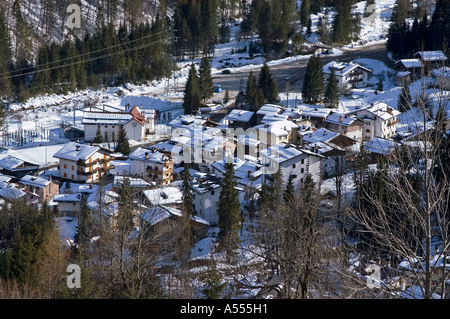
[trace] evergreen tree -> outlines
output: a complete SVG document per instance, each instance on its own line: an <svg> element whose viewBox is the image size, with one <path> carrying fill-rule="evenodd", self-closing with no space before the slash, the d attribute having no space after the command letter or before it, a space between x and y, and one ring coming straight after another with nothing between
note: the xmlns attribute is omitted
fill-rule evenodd
<svg viewBox="0 0 450 319"><path fill-rule="evenodd" d="M96 135L93 141L93 143L95 143L99 144L104 142L104 139L100 129L100 126L98 126L96 133Z"/></svg>
<svg viewBox="0 0 450 319"><path fill-rule="evenodd" d="M337 13L334 20L333 27L333 42L339 45L347 44L351 41L352 29L352 22L351 7L352 5L351 0L342 0L337 3Z"/></svg>
<svg viewBox="0 0 450 319"><path fill-rule="evenodd" d="M193 62L191 65L189 74L185 88L184 95L183 104L182 104L185 114L193 114L197 113L200 108L201 102L201 94L200 90L199 79L197 75L196 68Z"/></svg>
<svg viewBox="0 0 450 319"><path fill-rule="evenodd" d="M206 56L201 59L201 64L199 70L199 86L203 102L206 102L206 100L212 97L214 92L213 88L214 82L213 84L213 79L211 73L211 68L209 59Z"/></svg>
<svg viewBox="0 0 450 319"><path fill-rule="evenodd" d="M0 7L0 62L0 96L7 96L11 94L11 81L9 77L12 58L11 42L7 20L4 12L2 8Z"/></svg>
<svg viewBox="0 0 450 319"><path fill-rule="evenodd" d="M303 102L310 104L315 104L321 101L324 89L323 76L323 68L322 61L320 57L316 55L312 55L309 59L303 83L302 92Z"/></svg>
<svg viewBox="0 0 450 319"><path fill-rule="evenodd" d="M236 189L236 183L234 180L234 168L233 163L226 163L225 166L226 171L224 177L222 189L220 193L217 212L219 219L218 225L219 227L219 246L226 251L227 260L232 260L236 254L236 250L239 246L240 242L239 232L240 224L240 216L241 208L239 200L239 195Z"/></svg>
<svg viewBox="0 0 450 319"><path fill-rule="evenodd" d="M384 91L383 83L383 79L384 78L380 77L377 85L377 91L382 92Z"/></svg>
<svg viewBox="0 0 450 319"><path fill-rule="evenodd" d="M411 109L412 106L411 97L408 85L406 83L402 88L402 90L398 98L398 110L401 112L405 112L410 109Z"/></svg>
<svg viewBox="0 0 450 319"><path fill-rule="evenodd" d="M83 196L81 203L80 211L77 213L78 221L77 232L75 236L75 241L79 246L82 250L84 245L89 243L91 238L91 232L92 222L90 214L90 210L87 204L87 198Z"/></svg>
<svg viewBox="0 0 450 319"><path fill-rule="evenodd" d="M324 104L329 108L335 108L338 106L339 102L339 97L338 82L336 77L334 68L331 68L331 73L327 80L327 84L325 89L324 100Z"/></svg>
<svg viewBox="0 0 450 319"><path fill-rule="evenodd" d="M127 157L130 153L130 146L128 138L125 130L123 125L122 123L119 127L119 129L117 137L117 145L115 151L123 154Z"/></svg>
<svg viewBox="0 0 450 319"><path fill-rule="evenodd" d="M205 282L205 286L203 289L203 293L207 299L217 299L221 298L224 291L226 287L226 283L222 283L222 278L217 267L217 263L213 257L208 262L208 269L204 277Z"/></svg>
<svg viewBox="0 0 450 319"><path fill-rule="evenodd" d="M267 98L267 103L276 104L278 104L280 101L279 93L276 80L272 78L270 81L270 89L269 94Z"/></svg>
<svg viewBox="0 0 450 319"><path fill-rule="evenodd" d="M300 13L300 20L301 24L303 27L307 26L308 22L310 19L310 13L311 15L310 6L310 1L308 0L303 0L302 2L301 0Z"/></svg>
<svg viewBox="0 0 450 319"><path fill-rule="evenodd" d="M189 216L194 216L195 214L193 199L192 177L190 173L190 165L186 163L185 164L183 172L183 195L182 210L183 214L185 214Z"/></svg>
<svg viewBox="0 0 450 319"><path fill-rule="evenodd" d="M295 191L295 188L293 183L294 177L292 174L290 174L284 191L283 196L284 202L288 205L294 204L293 203Z"/></svg>

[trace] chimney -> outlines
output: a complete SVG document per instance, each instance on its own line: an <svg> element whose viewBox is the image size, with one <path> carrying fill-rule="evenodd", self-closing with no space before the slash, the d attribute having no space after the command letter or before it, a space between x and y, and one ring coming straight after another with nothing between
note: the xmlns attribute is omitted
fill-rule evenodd
<svg viewBox="0 0 450 319"><path fill-rule="evenodd" d="M75 150L77 151L81 151L81 145L78 145L77 143Z"/></svg>
<svg viewBox="0 0 450 319"><path fill-rule="evenodd" d="M145 159L148 160L149 158L149 153L147 152L145 152Z"/></svg>
<svg viewBox="0 0 450 319"><path fill-rule="evenodd" d="M340 123L344 122L343 121L343 116L341 115L339 119Z"/></svg>
<svg viewBox="0 0 450 319"><path fill-rule="evenodd" d="M248 170L248 176L249 178L251 174L251 170Z"/></svg>
<svg viewBox="0 0 450 319"><path fill-rule="evenodd" d="M325 137L327 135L327 131L324 131L323 134Z"/></svg>

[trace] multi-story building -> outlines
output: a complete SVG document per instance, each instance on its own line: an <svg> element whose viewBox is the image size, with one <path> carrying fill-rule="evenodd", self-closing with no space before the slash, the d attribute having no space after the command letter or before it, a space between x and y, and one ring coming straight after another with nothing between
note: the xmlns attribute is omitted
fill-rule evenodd
<svg viewBox="0 0 450 319"><path fill-rule="evenodd" d="M362 142L363 129L364 123L363 121L355 117L337 113L333 113L325 120L326 128L334 132L339 133L355 140Z"/></svg>
<svg viewBox="0 0 450 319"><path fill-rule="evenodd" d="M363 129L363 140L366 141L370 140L375 137L379 137L385 139L391 139L396 133L396 125L400 122L399 115L402 113L383 102L379 102L379 103L372 105L368 108L357 110L353 113L360 119L363 120L364 124Z"/></svg>
<svg viewBox="0 0 450 319"><path fill-rule="evenodd" d="M59 193L59 184L54 181L37 176L26 175L20 179L19 184L24 185L24 191L31 196L37 197L38 201L42 203L51 201L55 195Z"/></svg>
<svg viewBox="0 0 450 319"><path fill-rule="evenodd" d="M155 149L151 150L139 147L129 155L129 159L132 161L131 170L131 174L137 177L141 177L145 180L158 186L166 186L170 184L173 179L173 174L174 164L170 152L160 152Z"/></svg>
<svg viewBox="0 0 450 319"><path fill-rule="evenodd" d="M147 128L150 132L151 128L141 111L136 105L132 109L127 112L123 111L116 112L104 111L86 111L82 122L85 130L85 141L92 142L97 135L99 129L104 141L105 142L116 142L120 126L122 125L127 135L128 139L137 141L141 141L145 140Z"/></svg>
<svg viewBox="0 0 450 319"><path fill-rule="evenodd" d="M62 179L88 183L97 183L103 176L107 175L112 167L110 164L111 159L107 153L98 147L72 142L62 147L59 151L54 154L54 157L59 159L59 168L60 176Z"/></svg>
<svg viewBox="0 0 450 319"><path fill-rule="evenodd" d="M335 75L338 82L338 87L342 89L355 88L362 88L368 86L368 78L370 73L373 71L353 62L344 62L332 61L323 66L323 73L326 80L331 74L332 69L334 69Z"/></svg>

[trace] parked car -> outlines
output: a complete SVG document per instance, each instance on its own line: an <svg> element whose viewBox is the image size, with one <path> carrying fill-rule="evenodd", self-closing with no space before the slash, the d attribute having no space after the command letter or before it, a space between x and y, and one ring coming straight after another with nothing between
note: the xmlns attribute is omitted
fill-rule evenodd
<svg viewBox="0 0 450 319"><path fill-rule="evenodd" d="M227 69L226 69L222 71L222 74L231 74L231 70Z"/></svg>

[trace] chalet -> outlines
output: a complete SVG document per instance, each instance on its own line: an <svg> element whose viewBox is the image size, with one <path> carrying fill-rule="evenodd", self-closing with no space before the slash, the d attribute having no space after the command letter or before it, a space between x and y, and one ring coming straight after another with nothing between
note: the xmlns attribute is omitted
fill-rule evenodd
<svg viewBox="0 0 450 319"><path fill-rule="evenodd" d="M131 168L131 174L136 177L140 177L159 186L168 186L173 179L173 172L174 164L170 154L156 151L157 150L150 150L139 147L129 155L129 159L132 161Z"/></svg>
<svg viewBox="0 0 450 319"><path fill-rule="evenodd" d="M82 193L69 193L67 194L56 194L53 198L53 202L57 203L58 212L60 216L64 216L75 217L80 210L81 206L82 198Z"/></svg>
<svg viewBox="0 0 450 319"><path fill-rule="evenodd" d="M444 90L450 90L450 67L441 67L441 68L433 70L431 73L436 82L436 86L441 89Z"/></svg>
<svg viewBox="0 0 450 319"><path fill-rule="evenodd" d="M399 147L399 144L391 140L378 137L375 137L370 140L364 143L363 147L368 153L370 163L377 163L379 158L384 158L388 156Z"/></svg>
<svg viewBox="0 0 450 319"><path fill-rule="evenodd" d="M392 138L396 133L396 126L400 121L399 116L401 113L383 102L379 102L379 103L371 105L370 107L363 109L356 110L354 113L359 119L363 120L364 124L363 131L363 141L367 141L375 137L378 137L386 139Z"/></svg>
<svg viewBox="0 0 450 319"><path fill-rule="evenodd" d="M111 159L108 154L96 146L93 146L71 142L62 147L59 151L54 154L54 157L59 159L59 170L61 179L89 183L96 183L103 177L109 174L109 172L112 167L110 164Z"/></svg>
<svg viewBox="0 0 450 319"><path fill-rule="evenodd" d="M88 111L84 112L84 117L82 123L84 125L85 133L85 141L92 142L96 136L99 129L104 141L105 142L116 142L120 126L122 125L127 135L128 139L137 141L141 141L145 140L146 132L147 127L150 130L146 125L147 120L141 111L136 105L129 112L122 111L117 112L103 111Z"/></svg>
<svg viewBox="0 0 450 319"><path fill-rule="evenodd" d="M20 179L18 183L24 187L24 191L30 196L34 198L35 197L42 203L51 201L55 195L59 193L59 185L57 182L50 180L37 176L26 175Z"/></svg>
<svg viewBox="0 0 450 319"><path fill-rule="evenodd" d="M362 143L362 135L364 123L363 121L353 116L346 115L337 113L332 113L326 120L326 127L330 130L341 134L358 141Z"/></svg>
<svg viewBox="0 0 450 319"><path fill-rule="evenodd" d="M289 145L289 144L282 143L260 151L263 167L262 169L264 174L275 174L281 167L282 171L282 176L283 182L286 182L291 174L294 179L293 181L294 185L298 185L304 182L305 177L310 173L315 183L320 184L321 180L321 164L323 156L305 149L300 149Z"/></svg>
<svg viewBox="0 0 450 319"><path fill-rule="evenodd" d="M334 132L325 128L321 128L311 132L305 132L302 137L302 142L303 146L313 149L315 144L320 143L325 143L329 145L331 144L335 145L340 148L345 149L349 151L353 149L358 143L356 140L336 132Z"/></svg>
<svg viewBox="0 0 450 319"><path fill-rule="evenodd" d="M148 235L153 236L170 231L174 231L176 225L183 215L181 211L177 209L168 207L163 205L158 205L147 210L143 212L140 216L143 222L144 233ZM210 225L207 221L197 216L191 216L192 226L197 240L207 237L207 233Z"/></svg>
<svg viewBox="0 0 450 319"><path fill-rule="evenodd" d="M286 120L274 121L276 122L262 124L254 127L256 131L257 135L257 140L263 144L267 146L271 146L276 145L282 143L296 143L298 139L298 130L299 126L295 123L291 121Z"/></svg>
<svg viewBox="0 0 450 319"><path fill-rule="evenodd" d="M217 204L219 201L220 193L222 189L222 184L221 180L213 175L206 175L202 177L194 179L192 182L193 195L194 199L194 208L197 215L198 216L208 221L212 225L217 225L219 219L217 212Z"/></svg>
<svg viewBox="0 0 450 319"><path fill-rule="evenodd" d="M1 173L12 176L16 178L21 178L29 174L36 174L39 169L39 165L34 164L18 158L12 155L8 155L0 159L0 169Z"/></svg>
<svg viewBox="0 0 450 319"><path fill-rule="evenodd" d="M170 207L177 208L182 203L183 199L183 194L178 187L165 186L159 188L144 190L143 193L145 200L145 202L152 206L163 205Z"/></svg>
<svg viewBox="0 0 450 319"><path fill-rule="evenodd" d="M330 75L333 69L338 82L338 87L343 90L351 88L362 88L368 86L368 78L370 73L373 71L353 62L344 62L332 61L323 66L323 70L325 81Z"/></svg>

